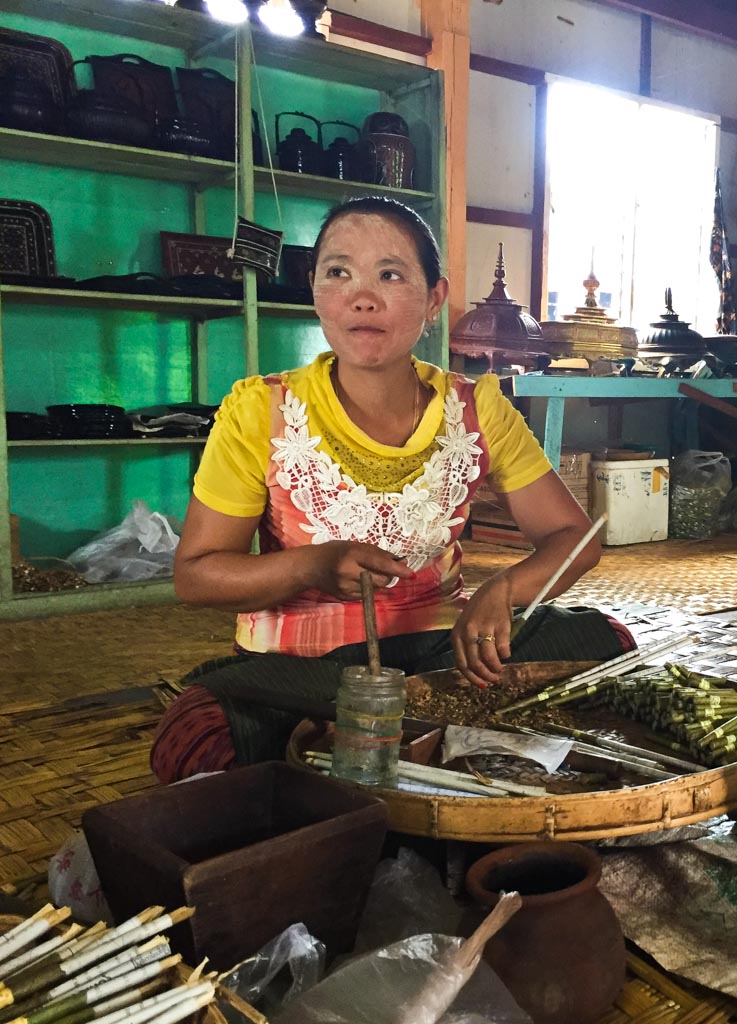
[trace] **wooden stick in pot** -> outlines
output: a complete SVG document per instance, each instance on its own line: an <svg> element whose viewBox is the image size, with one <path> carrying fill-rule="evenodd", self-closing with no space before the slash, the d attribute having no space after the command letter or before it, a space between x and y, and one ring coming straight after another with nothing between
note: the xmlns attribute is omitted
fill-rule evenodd
<svg viewBox="0 0 737 1024"><path fill-rule="evenodd" d="M373 582L369 570L363 570L360 575L361 592L368 654L369 671L374 678L381 673L379 646L376 621Z"/></svg>

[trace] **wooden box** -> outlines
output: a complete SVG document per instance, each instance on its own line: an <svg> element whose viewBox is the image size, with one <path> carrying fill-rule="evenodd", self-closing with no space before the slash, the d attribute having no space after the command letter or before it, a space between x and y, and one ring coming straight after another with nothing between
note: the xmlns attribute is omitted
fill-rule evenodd
<svg viewBox="0 0 737 1024"><path fill-rule="evenodd" d="M255 952L291 924L301 922L326 945L329 956L351 950L367 891L380 855L386 829L387 809L383 801L357 788L277 762L268 762L165 788L87 810L82 823L111 910L117 923L152 904L196 906L196 914L171 932L172 945L191 964L209 956L211 967L224 971Z"/></svg>

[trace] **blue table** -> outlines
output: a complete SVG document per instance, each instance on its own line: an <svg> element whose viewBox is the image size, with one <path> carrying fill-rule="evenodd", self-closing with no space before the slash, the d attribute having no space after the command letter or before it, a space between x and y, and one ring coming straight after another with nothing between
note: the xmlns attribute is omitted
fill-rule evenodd
<svg viewBox="0 0 737 1024"><path fill-rule="evenodd" d="M517 397L539 397L547 399L544 440L544 450L553 467L559 469L566 398L635 399L677 399L694 402L679 393L679 386L685 383L715 398L737 398L737 380L697 380L609 377L560 377L529 374L511 376L513 395Z"/></svg>

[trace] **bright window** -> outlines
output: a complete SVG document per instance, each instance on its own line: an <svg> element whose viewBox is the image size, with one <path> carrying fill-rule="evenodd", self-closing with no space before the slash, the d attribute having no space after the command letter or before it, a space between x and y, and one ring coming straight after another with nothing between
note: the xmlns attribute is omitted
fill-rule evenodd
<svg viewBox="0 0 737 1024"><path fill-rule="evenodd" d="M556 81L548 89L547 150L549 163L550 201L548 265L548 309L542 319L560 319L583 304L585 293L582 283L592 264L600 284L599 301L621 324L643 330L664 311L664 289L671 286L675 311L704 335L714 335L720 292L708 258L713 218L718 129L715 120L592 86Z"/></svg>

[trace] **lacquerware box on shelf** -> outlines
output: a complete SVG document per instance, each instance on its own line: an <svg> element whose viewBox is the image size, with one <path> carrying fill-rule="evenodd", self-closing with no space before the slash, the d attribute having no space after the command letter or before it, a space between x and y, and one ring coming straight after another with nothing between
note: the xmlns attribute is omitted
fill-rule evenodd
<svg viewBox="0 0 737 1024"><path fill-rule="evenodd" d="M381 850L386 830L387 808L381 800L356 788L276 762L268 762L152 791L86 811L82 824L109 904L117 923L138 912L143 905L194 906L197 913L171 933L173 945L189 964L208 956L214 969L225 970L254 953L292 923L303 921L310 932L326 944L329 956L351 950L366 896Z"/></svg>

